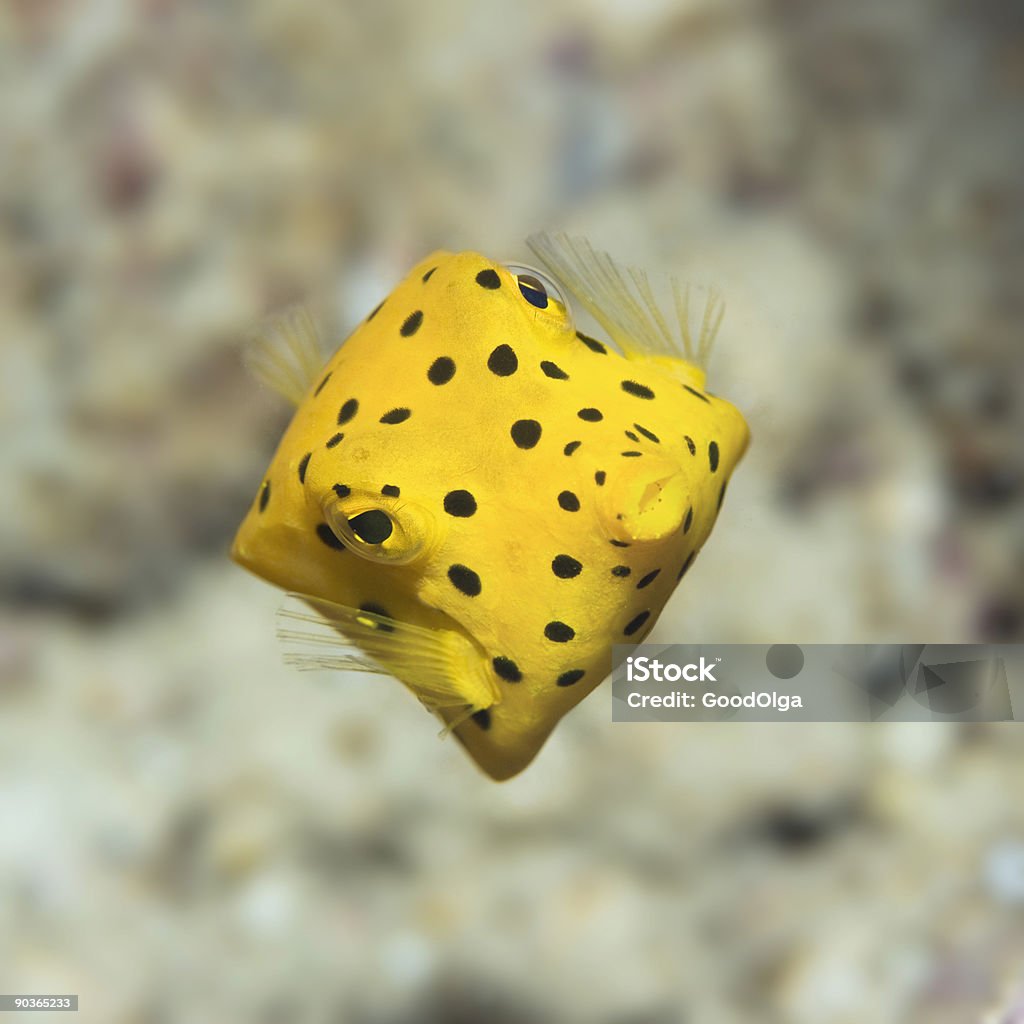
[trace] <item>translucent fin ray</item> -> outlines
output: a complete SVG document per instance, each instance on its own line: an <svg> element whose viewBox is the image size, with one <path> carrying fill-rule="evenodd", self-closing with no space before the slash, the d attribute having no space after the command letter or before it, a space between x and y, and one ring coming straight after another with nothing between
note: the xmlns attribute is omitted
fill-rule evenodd
<svg viewBox="0 0 1024 1024"><path fill-rule="evenodd" d="M499 703L500 695L478 650L469 639L457 631L422 627L378 614L298 594L290 594L278 614L278 636L285 647L285 662L301 669L331 668L394 675L430 710L461 709L466 712L454 720L446 714L449 729L473 713Z"/></svg>
<svg viewBox="0 0 1024 1024"><path fill-rule="evenodd" d="M644 271L619 265L608 253L595 250L586 239L540 233L529 236L526 243L548 270L567 286L627 357L636 358L653 355L683 358L706 371L714 340L724 314L724 301L716 288L710 291L696 346L691 332L689 318L689 285L682 289L677 279L670 278L678 324L676 333L671 329Z"/></svg>
<svg viewBox="0 0 1024 1024"><path fill-rule="evenodd" d="M251 372L263 383L298 405L324 366L326 359L321 349L316 327L306 308L295 306L269 318L254 332L245 361Z"/></svg>

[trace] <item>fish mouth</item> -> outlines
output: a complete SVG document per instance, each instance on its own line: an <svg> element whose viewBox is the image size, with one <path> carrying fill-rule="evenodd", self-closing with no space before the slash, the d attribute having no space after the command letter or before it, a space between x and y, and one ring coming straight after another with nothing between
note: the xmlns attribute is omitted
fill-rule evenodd
<svg viewBox="0 0 1024 1024"><path fill-rule="evenodd" d="M680 527L687 508L692 481L680 472L678 463L653 452L644 462L643 471L633 475L624 475L602 490L600 497L601 518L609 539L625 543L658 541L672 534Z"/></svg>

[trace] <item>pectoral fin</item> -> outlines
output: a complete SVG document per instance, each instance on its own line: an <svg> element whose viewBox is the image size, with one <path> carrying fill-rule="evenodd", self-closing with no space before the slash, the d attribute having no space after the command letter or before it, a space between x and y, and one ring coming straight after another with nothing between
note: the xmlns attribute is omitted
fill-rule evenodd
<svg viewBox="0 0 1024 1024"><path fill-rule="evenodd" d="M627 358L639 360L683 360L699 371L699 386L703 386L703 377L724 312L724 301L716 289L708 290L704 314L697 337L693 337L690 316L690 287L670 277L677 322L674 332L662 310L645 271L635 268L622 266L605 252L595 250L586 239L540 233L528 237L527 243L549 271L566 286L601 325Z"/></svg>
<svg viewBox="0 0 1024 1024"><path fill-rule="evenodd" d="M245 359L247 366L260 381L298 406L325 363L315 324L305 308L296 306L270 317L254 332Z"/></svg>
<svg viewBox="0 0 1024 1024"><path fill-rule="evenodd" d="M291 594L279 613L278 636L286 646L285 662L303 669L333 668L393 675L405 684L427 708L437 713L445 709L464 709L464 715L443 715L449 728L476 712L500 702L500 695L479 651L470 639L458 631L412 625L369 610L348 607L304 595Z"/></svg>

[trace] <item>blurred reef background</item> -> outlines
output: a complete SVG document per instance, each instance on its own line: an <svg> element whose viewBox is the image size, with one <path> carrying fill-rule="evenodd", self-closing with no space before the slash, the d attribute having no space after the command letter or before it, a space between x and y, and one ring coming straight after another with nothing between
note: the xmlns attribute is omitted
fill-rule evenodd
<svg viewBox="0 0 1024 1024"><path fill-rule="evenodd" d="M1019 725L612 726L607 687L572 712L525 775L501 787L484 779L396 682L286 670L273 632L280 595L228 562L227 549L290 413L242 369L247 332L268 310L301 299L336 343L431 249L472 249L529 263L522 239L533 230L572 230L625 261L723 289L729 307L708 380L746 413L754 435L711 541L652 634L652 641L1019 642L1024 638L1024 259L1024 7L1006 1L602 0L506 5L315 0L7 0L0 16L0 992L79 992L82 1022L336 1022L340 1024L749 1024L998 1024L1024 969L1024 736Z"/></svg>

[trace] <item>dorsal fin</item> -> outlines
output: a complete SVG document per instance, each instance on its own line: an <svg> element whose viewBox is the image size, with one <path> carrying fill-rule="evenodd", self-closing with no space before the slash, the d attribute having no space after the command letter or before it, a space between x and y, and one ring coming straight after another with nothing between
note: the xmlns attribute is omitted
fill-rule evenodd
<svg viewBox="0 0 1024 1024"><path fill-rule="evenodd" d="M675 277L670 278L678 324L678 335L673 334L652 290L646 271L619 265L608 253L595 250L586 239L540 233L529 236L527 244L548 270L564 283L605 330L613 342L630 358L642 358L654 355L682 358L706 371L711 349L724 313L724 301L718 289L710 288L701 327L695 345L689 322L690 285L681 286Z"/></svg>
<svg viewBox="0 0 1024 1024"><path fill-rule="evenodd" d="M300 306L293 306L269 317L254 331L245 359L246 365L260 381L297 405L301 402L326 361L320 345L316 327L307 310Z"/></svg>

